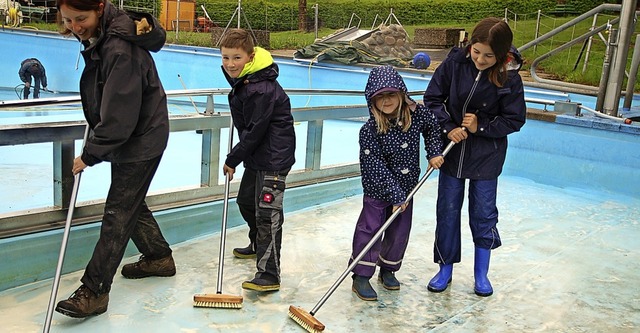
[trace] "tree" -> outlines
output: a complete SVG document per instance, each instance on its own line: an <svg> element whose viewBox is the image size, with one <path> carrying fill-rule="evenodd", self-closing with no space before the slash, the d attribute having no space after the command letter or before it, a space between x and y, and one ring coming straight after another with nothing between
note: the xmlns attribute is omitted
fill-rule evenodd
<svg viewBox="0 0 640 333"><path fill-rule="evenodd" d="M307 1L305 0L299 0L298 10L298 30L306 32L308 32L307 15Z"/></svg>

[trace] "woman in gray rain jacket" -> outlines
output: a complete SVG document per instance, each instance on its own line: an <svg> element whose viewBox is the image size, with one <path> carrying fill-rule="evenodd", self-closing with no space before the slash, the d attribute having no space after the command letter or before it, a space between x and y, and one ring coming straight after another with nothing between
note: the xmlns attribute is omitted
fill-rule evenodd
<svg viewBox="0 0 640 333"><path fill-rule="evenodd" d="M85 64L79 85L84 114L91 130L81 155L74 160L73 173L77 174L87 167L105 161L111 162L111 185L106 199L100 235L92 256L81 279L82 284L69 298L58 303L56 311L72 317L85 317L106 312L113 279L130 238L142 254L138 262L125 265L121 274L127 278L141 278L149 276L172 276L176 272L171 250L145 201L146 194L167 144L169 132L167 100L150 51L156 52L164 45L166 33L151 15L131 15L118 9L106 0L56 0L61 34L74 34L84 46L82 53Z"/></svg>

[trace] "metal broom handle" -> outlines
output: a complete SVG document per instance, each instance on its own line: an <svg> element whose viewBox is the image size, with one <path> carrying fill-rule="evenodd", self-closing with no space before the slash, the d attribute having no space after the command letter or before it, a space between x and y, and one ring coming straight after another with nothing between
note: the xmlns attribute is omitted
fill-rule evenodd
<svg viewBox="0 0 640 333"><path fill-rule="evenodd" d="M224 252L226 240L226 232L228 212L229 193L230 181L230 177L228 173L225 176L224 192L223 209L223 213L221 227L221 237L219 255L218 280L217 278L217 294L222 294L222 280L223 272ZM229 116L230 118L229 130L228 149L228 153L230 153L232 149L233 145L233 137L234 129L233 120L230 114Z"/></svg>
<svg viewBox="0 0 640 333"><path fill-rule="evenodd" d="M75 207L80 180L82 172L80 172L74 175L74 181L69 205L63 235L59 256L50 297L46 315L45 324L43 330L44 333L48 333L50 329L58 289L67 245L70 231L71 224ZM86 124L83 140L83 148L86 143L89 132L89 125Z"/></svg>

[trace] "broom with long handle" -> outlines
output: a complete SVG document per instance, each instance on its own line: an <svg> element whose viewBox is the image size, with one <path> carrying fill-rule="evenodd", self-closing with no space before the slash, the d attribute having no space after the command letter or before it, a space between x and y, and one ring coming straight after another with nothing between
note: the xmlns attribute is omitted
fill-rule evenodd
<svg viewBox="0 0 640 333"><path fill-rule="evenodd" d="M193 298L194 302L192 306L197 307L224 308L231 308L238 309L242 307L243 300L243 296L229 295L222 294L222 282L224 259L224 252L226 240L226 233L229 193L230 177L228 173L225 177L223 208L223 213L221 227L221 235L219 255L219 261L217 281L217 287L216 294L196 294ZM230 115L229 138L229 142L228 151L231 151L233 144L233 121Z"/></svg>
<svg viewBox="0 0 640 333"><path fill-rule="evenodd" d="M355 267L371 248L380 238L384 232L394 220L401 212L401 209L397 209L385 222L363 249L354 259L348 267L337 280L329 289L310 312L307 312L301 308L291 305L289 308L288 316L309 332L314 333L323 331L325 327L321 322L317 320L314 316L317 312L347 276ZM434 169L430 166L425 174L414 188L408 195L404 203L410 202L414 196L430 175ZM444 157L453 146L455 142L450 142L442 153Z"/></svg>
<svg viewBox="0 0 640 333"><path fill-rule="evenodd" d="M48 333L50 330L54 308L62 270L71 224L76 203L78 190L82 172L80 172L74 175L74 181L64 229L62 241L52 288L46 315L45 323L43 329L43 333ZM85 128L83 139L83 147L87 140L89 131L89 124Z"/></svg>

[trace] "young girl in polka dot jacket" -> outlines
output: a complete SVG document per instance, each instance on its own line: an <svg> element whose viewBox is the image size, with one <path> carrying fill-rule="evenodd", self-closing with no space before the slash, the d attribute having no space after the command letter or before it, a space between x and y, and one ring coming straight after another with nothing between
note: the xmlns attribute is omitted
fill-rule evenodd
<svg viewBox="0 0 640 333"><path fill-rule="evenodd" d="M443 164L441 131L434 115L422 105L418 104L407 95L407 88L400 74L392 66L381 66L371 70L365 91L365 95L369 108L370 118L362 127L359 134L360 154L360 164L363 188L363 207L356 225L349 264L358 256L392 213L398 209L402 211L389 226L379 241L375 243L354 268L352 290L363 300L377 300L377 295L369 281L376 269L380 265L379 279L385 289L400 290L400 284L394 274L399 270L407 246L412 220L412 201L404 203L408 195L418 183L420 174L420 134L424 137L427 158L430 166L436 169Z"/></svg>

